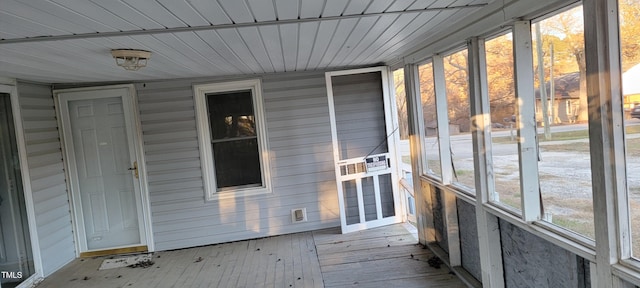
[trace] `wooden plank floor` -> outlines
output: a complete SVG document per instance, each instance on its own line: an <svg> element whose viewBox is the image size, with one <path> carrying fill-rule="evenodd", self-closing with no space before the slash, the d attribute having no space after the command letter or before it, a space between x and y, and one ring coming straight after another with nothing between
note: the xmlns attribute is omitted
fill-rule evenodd
<svg viewBox="0 0 640 288"><path fill-rule="evenodd" d="M341 235L339 228L327 230L313 231L325 287L401 287L405 288L416 287L466 287L444 264L439 268L430 267L428 260L434 256L432 252L418 244L415 236L409 233L403 224L394 225Z"/></svg>
<svg viewBox="0 0 640 288"><path fill-rule="evenodd" d="M405 287L466 287L444 265L439 269L430 267L427 261L434 254L418 245L413 235L409 233L403 224L399 224L342 235L339 228L330 229L185 249L153 253L153 265L146 268L117 268L106 270L97 270L106 257L77 259L44 280L38 287L309 287L386 287L401 285Z"/></svg>

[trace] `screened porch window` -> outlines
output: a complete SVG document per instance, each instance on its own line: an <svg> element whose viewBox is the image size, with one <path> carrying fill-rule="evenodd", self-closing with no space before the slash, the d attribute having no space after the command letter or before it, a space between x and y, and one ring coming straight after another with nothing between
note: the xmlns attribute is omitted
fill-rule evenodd
<svg viewBox="0 0 640 288"><path fill-rule="evenodd" d="M270 187L268 171L265 129L260 84L259 79L233 82L199 85L194 86L198 122L202 169L207 199L211 200L257 194L270 193Z"/></svg>

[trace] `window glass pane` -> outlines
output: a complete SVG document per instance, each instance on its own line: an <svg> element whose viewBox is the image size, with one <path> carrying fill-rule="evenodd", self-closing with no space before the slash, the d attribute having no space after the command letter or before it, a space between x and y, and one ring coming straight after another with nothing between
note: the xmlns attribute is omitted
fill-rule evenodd
<svg viewBox="0 0 640 288"><path fill-rule="evenodd" d="M485 43L486 66L490 109L492 145L491 149L495 187L494 193L491 197L492 201L504 204L521 210L520 174L519 167L519 155L516 134L515 116L517 112L517 104L515 94L513 43L512 33L507 33L486 41Z"/></svg>
<svg viewBox="0 0 640 288"><path fill-rule="evenodd" d="M241 137L252 136L256 136L255 124L255 120L252 101L252 94L250 90L249 91L229 92L214 94L207 94L211 132L211 138L214 140L219 139Z"/></svg>
<svg viewBox="0 0 640 288"><path fill-rule="evenodd" d="M580 6L541 21L532 25L535 78L536 120L538 128L539 159L538 164L541 195L545 220L590 238L594 238L594 222L589 142L587 121L588 115L586 89L586 67L584 59L584 29L582 17L582 7Z"/></svg>
<svg viewBox="0 0 640 288"><path fill-rule="evenodd" d="M398 132L400 137L400 141L398 149L401 157L400 162L402 173L401 177L408 179L407 183L412 184L411 178L412 174L410 152L408 121L407 106L407 102L405 90L404 75L404 69L398 69L393 72L393 79L398 118Z"/></svg>
<svg viewBox="0 0 640 288"><path fill-rule="evenodd" d="M473 150L470 131L470 115L468 75L467 70L467 51L464 50L444 57L444 67L448 112L450 143L451 159L452 157L453 182L458 183L471 188L475 187L474 173Z"/></svg>
<svg viewBox="0 0 640 288"><path fill-rule="evenodd" d="M404 76L404 69L398 69L393 72L393 79L395 95L398 116L399 120L399 124L398 131L401 140L408 140L408 136L409 130L408 126L407 105L405 89Z"/></svg>
<svg viewBox="0 0 640 288"><path fill-rule="evenodd" d="M216 182L218 190L228 187L241 186L262 186L262 182L257 139L242 139L244 140L226 141L213 144L213 154L215 166Z"/></svg>
<svg viewBox="0 0 640 288"><path fill-rule="evenodd" d="M640 0L619 0L620 41L621 47L623 107L625 115L624 120L626 135L626 150L628 198L630 211L631 228L632 252L633 257L640 259L640 175L635 171L640 171L640 80L640 48L637 43L640 43Z"/></svg>
<svg viewBox="0 0 640 288"><path fill-rule="evenodd" d="M429 174L441 177L441 168L439 144L437 132L438 125L437 122L437 114L432 62L418 66L420 93L422 105L424 124L424 152L423 154L426 159L423 160L424 166L424 171Z"/></svg>
<svg viewBox="0 0 640 288"><path fill-rule="evenodd" d="M252 93L249 89L245 91L238 91L206 94L209 113L211 136L215 169L217 190L224 190L224 188L241 186L248 187L262 186L262 178L260 156L254 115Z"/></svg>

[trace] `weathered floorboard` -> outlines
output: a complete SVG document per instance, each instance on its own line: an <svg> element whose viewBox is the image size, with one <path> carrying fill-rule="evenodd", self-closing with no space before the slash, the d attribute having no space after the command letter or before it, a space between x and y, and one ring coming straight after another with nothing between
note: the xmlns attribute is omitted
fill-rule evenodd
<svg viewBox="0 0 640 288"><path fill-rule="evenodd" d="M417 244L415 237L402 225L393 225L344 235L336 228L315 231L176 250L156 252L153 256L153 266L133 268L125 267L99 271L98 267L106 257L77 259L43 281L38 287L208 287L395 287L466 287L443 265L439 269L431 267L427 262L433 255L430 251Z"/></svg>
<svg viewBox="0 0 640 288"><path fill-rule="evenodd" d="M327 230L315 231L314 236L325 287L466 287L463 283L444 265L439 268L432 267L427 263L430 258L435 256L430 251L417 244L417 239L402 225L393 225L342 235L327 232Z"/></svg>

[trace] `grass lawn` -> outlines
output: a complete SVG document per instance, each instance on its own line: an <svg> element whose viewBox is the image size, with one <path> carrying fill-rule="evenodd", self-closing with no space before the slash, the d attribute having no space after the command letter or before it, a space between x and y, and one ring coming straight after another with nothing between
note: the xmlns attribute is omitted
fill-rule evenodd
<svg viewBox="0 0 640 288"><path fill-rule="evenodd" d="M589 143L585 142L581 142L579 143L550 144L540 146L543 151L556 152L580 152L589 153ZM627 139L626 152L627 157L640 157L640 138L635 138L633 139Z"/></svg>
<svg viewBox="0 0 640 288"><path fill-rule="evenodd" d="M552 133L551 139L545 139L544 133L539 133L538 138L540 142L558 141L584 139L588 138L588 131L587 129L581 130L561 132ZM493 143L510 143L514 142L515 140L512 141L510 136L506 136L504 137L493 137L492 139ZM640 125L634 125L632 126L626 126L626 134L635 134L640 133Z"/></svg>

